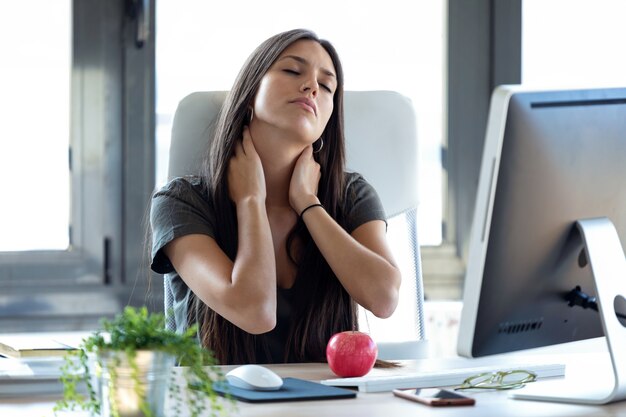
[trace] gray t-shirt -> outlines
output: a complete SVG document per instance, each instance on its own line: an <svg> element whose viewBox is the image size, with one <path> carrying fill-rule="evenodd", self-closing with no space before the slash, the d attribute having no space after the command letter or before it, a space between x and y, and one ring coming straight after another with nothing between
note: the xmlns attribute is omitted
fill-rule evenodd
<svg viewBox="0 0 626 417"><path fill-rule="evenodd" d="M217 229L214 208L200 177L190 176L173 179L153 196L150 216L152 232L151 265L152 270L165 276L173 297L174 324L176 331L183 332L189 324L188 313L191 290L179 276L162 250L172 240L190 234L204 234L215 238ZM381 202L374 188L358 173L346 173L345 221L340 225L349 233L364 223L374 220L381 220L385 221L386 217ZM266 336L272 358L260 359L258 363L267 362L282 362L282 356L289 326L292 294L289 289L277 288L277 326Z"/></svg>

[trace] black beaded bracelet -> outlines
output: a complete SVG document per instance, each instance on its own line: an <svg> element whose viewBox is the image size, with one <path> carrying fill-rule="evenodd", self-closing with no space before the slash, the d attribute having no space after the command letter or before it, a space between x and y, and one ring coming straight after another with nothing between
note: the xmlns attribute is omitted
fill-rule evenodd
<svg viewBox="0 0 626 417"><path fill-rule="evenodd" d="M324 208L324 206L322 204L318 203L314 204L313 204L309 206L308 205L305 209L304 208L300 214L300 215L301 220L303 216L306 211L310 209L318 206Z"/></svg>

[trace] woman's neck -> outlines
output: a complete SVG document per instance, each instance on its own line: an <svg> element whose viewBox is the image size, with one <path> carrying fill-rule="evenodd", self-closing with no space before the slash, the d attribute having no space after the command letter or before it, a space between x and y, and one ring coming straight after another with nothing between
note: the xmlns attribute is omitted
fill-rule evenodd
<svg viewBox="0 0 626 417"><path fill-rule="evenodd" d="M255 124L253 123L250 129L254 144L263 166L266 185L266 205L269 207L289 207L289 188L292 174L296 163L301 153L306 145L301 138L292 137L286 132L270 128L266 125Z"/></svg>

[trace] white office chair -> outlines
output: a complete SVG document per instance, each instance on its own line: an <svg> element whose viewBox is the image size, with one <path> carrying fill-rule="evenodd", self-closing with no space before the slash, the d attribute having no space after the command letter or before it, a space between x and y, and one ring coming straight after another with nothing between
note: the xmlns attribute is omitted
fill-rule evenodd
<svg viewBox="0 0 626 417"><path fill-rule="evenodd" d="M364 331L369 331L379 346L379 359L407 359L423 357L427 355L424 337L423 298L420 253L417 237L416 216L418 202L416 117L410 99L392 91L346 91L344 95L345 130L348 170L359 172L372 184L379 194L388 217L388 236L403 277L401 296L396 313L389 319L381 320L368 313L367 318L361 308L360 325ZM195 92L184 98L179 104L174 117L169 157L168 178L197 173L214 126L215 119L226 96L226 92ZM165 279L165 311L171 308L173 297ZM389 335L390 328L403 329ZM173 321L167 325L173 328Z"/></svg>

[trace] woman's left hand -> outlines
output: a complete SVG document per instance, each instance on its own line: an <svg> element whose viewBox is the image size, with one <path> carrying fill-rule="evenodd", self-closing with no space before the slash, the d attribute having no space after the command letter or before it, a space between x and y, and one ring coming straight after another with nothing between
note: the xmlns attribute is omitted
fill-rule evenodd
<svg viewBox="0 0 626 417"><path fill-rule="evenodd" d="M313 156L312 146L307 146L302 152L297 161L291 178L289 192L289 198L291 206L299 216L304 209L312 204L316 204L320 202L317 196L318 186L321 175L321 169L319 163L316 162Z"/></svg>

